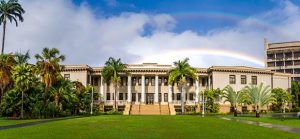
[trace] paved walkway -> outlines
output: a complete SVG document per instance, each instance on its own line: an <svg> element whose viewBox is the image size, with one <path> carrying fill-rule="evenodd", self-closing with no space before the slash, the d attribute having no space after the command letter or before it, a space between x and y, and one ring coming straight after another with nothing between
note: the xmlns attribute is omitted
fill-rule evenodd
<svg viewBox="0 0 300 139"><path fill-rule="evenodd" d="M67 120L68 119L81 118L79 117L69 117L65 118L58 118L47 120L43 120L39 121L31 122L16 124L12 125L0 126L0 131L3 130L17 128L25 127L30 126L41 124L55 121Z"/></svg>
<svg viewBox="0 0 300 139"><path fill-rule="evenodd" d="M280 130L289 132L293 133L297 133L300 134L300 128L288 126L273 124L261 122L255 121L242 120L237 118L231 118L221 117L221 119L227 120L240 122L243 123L255 125L263 127L271 128Z"/></svg>

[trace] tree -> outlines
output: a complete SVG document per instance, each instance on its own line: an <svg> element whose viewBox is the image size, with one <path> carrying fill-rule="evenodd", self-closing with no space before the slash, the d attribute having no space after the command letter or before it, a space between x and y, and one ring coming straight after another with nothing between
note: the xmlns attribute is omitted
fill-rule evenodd
<svg viewBox="0 0 300 139"><path fill-rule="evenodd" d="M42 78L42 82L45 84L44 103L46 103L46 99L47 101L49 87L50 87L55 83L57 75L59 75L62 67L59 63L60 62L65 60L65 56L60 54L59 50L55 48L50 49L48 48L44 48L41 55L37 54L36 53L35 57L37 60L36 67L37 65L38 73Z"/></svg>
<svg viewBox="0 0 300 139"><path fill-rule="evenodd" d="M63 77L59 76L57 81L51 88L50 86L50 91L52 95L52 97L55 103L56 107L60 109L60 110L64 109L61 107L63 107L62 103L66 104L71 103L72 103L72 97L76 96L75 95L75 90L73 90L74 86L74 84L69 80L63 79Z"/></svg>
<svg viewBox="0 0 300 139"><path fill-rule="evenodd" d="M270 103L274 100L271 93L270 86L263 86L263 83L259 84L261 85L254 85L246 86L244 91L246 92L246 98L255 108L256 113L256 117L259 118L260 116L260 112L262 107Z"/></svg>
<svg viewBox="0 0 300 139"><path fill-rule="evenodd" d="M1 91L0 98L1 100L1 98L4 94L5 90L7 90L7 89L12 83L13 82L11 78L11 71L15 63L15 60L13 55L11 54L2 54L4 55L0 55L0 87Z"/></svg>
<svg viewBox="0 0 300 139"><path fill-rule="evenodd" d="M21 101L22 105L21 110L21 118L23 119L24 112L23 109L23 103L24 93L32 87L33 87L36 81L37 80L35 75L33 74L34 72L33 67L30 65L25 64L21 64L21 65L16 66L13 68L12 75L14 81L15 87L17 90L21 91L22 95L22 99Z"/></svg>
<svg viewBox="0 0 300 139"><path fill-rule="evenodd" d="M204 97L206 103L205 104L205 108L207 112L217 113L219 110L219 103L216 103L216 99L218 99L222 93L222 92L219 88L217 89L205 89L204 91L204 95L205 99Z"/></svg>
<svg viewBox="0 0 300 139"><path fill-rule="evenodd" d="M291 102L292 98L292 95L286 91L281 88L274 88L276 89L272 89L272 95L275 100L273 105L278 109L279 108L280 110L280 107L283 111L284 114L285 112L285 104Z"/></svg>
<svg viewBox="0 0 300 139"><path fill-rule="evenodd" d="M126 70L126 65L122 63L120 58L118 59L117 59L110 57L106 62L102 72L103 76L105 82L111 82L113 84L114 92L114 112L118 111L117 110L117 89L119 86L121 79L119 74L122 72L128 73L124 70Z"/></svg>
<svg viewBox="0 0 300 139"><path fill-rule="evenodd" d="M234 116L237 116L237 105L241 103L242 103L242 97L243 99L242 94L244 94L240 91L236 92L237 91L233 91L235 90L229 85L227 86L223 89L223 92L222 97L226 99L225 100L224 102L228 102L232 105L230 106L233 107L234 111Z"/></svg>
<svg viewBox="0 0 300 139"><path fill-rule="evenodd" d="M25 54L18 52L14 54L15 60L15 62L17 65L22 64L28 64L28 60L30 59L29 51L28 50Z"/></svg>
<svg viewBox="0 0 300 139"><path fill-rule="evenodd" d="M0 25L3 24L3 32L2 45L2 49L1 54L4 54L4 46L5 42L6 28L7 19L11 22L15 21L17 27L18 25L18 20L22 22L24 21L24 19L22 15L26 12L25 11L22 7L18 2L18 0L8 0L8 2L4 1L6 0L1 0L0 5Z"/></svg>
<svg viewBox="0 0 300 139"><path fill-rule="evenodd" d="M295 96L296 100L296 107L299 107L299 98L300 90L300 86L299 82L295 81L292 81L292 83L291 90L293 95Z"/></svg>
<svg viewBox="0 0 300 139"><path fill-rule="evenodd" d="M181 92L181 105L182 113L184 113L185 112L184 107L184 101L186 89L186 83L187 83L186 79L189 78L196 79L196 69L192 68L189 64L188 61L190 60L187 58L186 57L183 61L179 60L180 61L175 61L174 64L175 67L170 70L168 74L169 74L169 77L168 84L172 85L175 82L179 83L178 84L178 88Z"/></svg>

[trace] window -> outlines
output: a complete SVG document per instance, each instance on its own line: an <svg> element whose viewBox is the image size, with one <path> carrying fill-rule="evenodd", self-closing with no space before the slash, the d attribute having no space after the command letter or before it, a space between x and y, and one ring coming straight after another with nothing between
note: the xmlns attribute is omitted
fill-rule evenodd
<svg viewBox="0 0 300 139"><path fill-rule="evenodd" d="M168 93L164 93L164 102L168 102Z"/></svg>
<svg viewBox="0 0 300 139"><path fill-rule="evenodd" d="M98 77L94 77L93 80L93 84L94 86L98 86L99 77L98 79Z"/></svg>
<svg viewBox="0 0 300 139"><path fill-rule="evenodd" d="M155 78L151 78L151 85L154 86L155 84Z"/></svg>
<svg viewBox="0 0 300 139"><path fill-rule="evenodd" d="M257 76L252 76L252 81L250 82L254 85L257 85Z"/></svg>
<svg viewBox="0 0 300 139"><path fill-rule="evenodd" d="M229 78L229 83L232 84L236 84L236 79L235 75L230 75Z"/></svg>
<svg viewBox="0 0 300 139"><path fill-rule="evenodd" d="M135 86L136 84L136 78L134 76L132 79L132 86Z"/></svg>
<svg viewBox="0 0 300 139"><path fill-rule="evenodd" d="M145 77L145 85L148 86L149 84L149 78L147 77Z"/></svg>
<svg viewBox="0 0 300 139"><path fill-rule="evenodd" d="M119 93L119 100L123 100L124 96L123 98L123 93Z"/></svg>
<svg viewBox="0 0 300 139"><path fill-rule="evenodd" d="M106 100L110 100L110 93L107 93L106 96Z"/></svg>
<svg viewBox="0 0 300 139"><path fill-rule="evenodd" d="M176 94L172 93L172 100L175 100L175 95Z"/></svg>
<svg viewBox="0 0 300 139"><path fill-rule="evenodd" d="M246 75L241 75L241 84L247 84L247 79Z"/></svg>
<svg viewBox="0 0 300 139"><path fill-rule="evenodd" d="M181 100L181 93L177 93L177 100Z"/></svg>
<svg viewBox="0 0 300 139"><path fill-rule="evenodd" d="M128 93L125 93L125 100L129 99L128 98Z"/></svg>
<svg viewBox="0 0 300 139"><path fill-rule="evenodd" d="M188 78L187 81L187 86L193 86L193 79L192 78Z"/></svg>
<svg viewBox="0 0 300 139"><path fill-rule="evenodd" d="M162 82L162 78L159 78L158 81L159 86L161 86Z"/></svg>
<svg viewBox="0 0 300 139"><path fill-rule="evenodd" d="M124 82L124 78L122 77L120 77L120 86L123 86Z"/></svg>
<svg viewBox="0 0 300 139"><path fill-rule="evenodd" d="M168 78L166 76L164 79L164 86L168 86Z"/></svg>
<svg viewBox="0 0 300 139"><path fill-rule="evenodd" d="M194 93L189 93L189 100L192 100L190 101L194 100Z"/></svg>
<svg viewBox="0 0 300 139"><path fill-rule="evenodd" d="M205 87L206 82L205 78L202 78L202 83L201 81L203 87L204 85Z"/></svg>
<svg viewBox="0 0 300 139"><path fill-rule="evenodd" d="M138 81L138 85L141 85L141 80L142 80L139 76Z"/></svg>
<svg viewBox="0 0 300 139"><path fill-rule="evenodd" d="M70 80L70 74L64 74L64 79L69 80Z"/></svg>

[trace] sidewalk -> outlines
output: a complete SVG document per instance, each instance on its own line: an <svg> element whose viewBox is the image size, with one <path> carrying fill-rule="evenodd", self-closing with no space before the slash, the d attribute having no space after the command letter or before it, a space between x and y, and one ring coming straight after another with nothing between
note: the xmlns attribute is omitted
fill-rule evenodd
<svg viewBox="0 0 300 139"><path fill-rule="evenodd" d="M255 121L242 120L237 118L233 118L219 117L224 120L233 121L249 124L255 125L263 127L271 128L280 130L289 132L294 133L300 134L300 128L293 127L289 126L280 125L267 123Z"/></svg>

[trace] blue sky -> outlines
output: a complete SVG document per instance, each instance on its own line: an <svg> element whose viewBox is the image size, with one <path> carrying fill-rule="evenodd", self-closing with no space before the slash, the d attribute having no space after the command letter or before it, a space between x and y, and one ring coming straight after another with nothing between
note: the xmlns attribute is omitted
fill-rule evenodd
<svg viewBox="0 0 300 139"><path fill-rule="evenodd" d="M10 52L31 50L29 52L33 55L40 52L43 47L55 47L59 49L61 53L66 55L66 60L63 64L87 64L93 66L102 66L109 57L121 58L123 62L130 64L148 62L156 62L160 64L171 64L175 61L188 57L190 58L190 64L199 67L206 67L217 65L264 67L264 37L270 42L293 41L300 41L300 1L296 0L187 0L160 0L72 0L19 0L26 11L24 16L25 21L16 28L13 24L8 24L7 33L7 46L6 51Z"/></svg>
<svg viewBox="0 0 300 139"><path fill-rule="evenodd" d="M118 15L124 12L140 12L154 14L162 13L166 13L174 17L177 21L177 25L174 31L179 32L186 30L192 30L201 33L209 31L212 29L217 28L231 27L236 25L240 21L256 14L266 12L275 7L278 6L279 2L275 0L188 0L188 2L185 0L72 0L77 6L83 3L87 3L93 10L96 16L99 12L101 16L107 16Z"/></svg>

